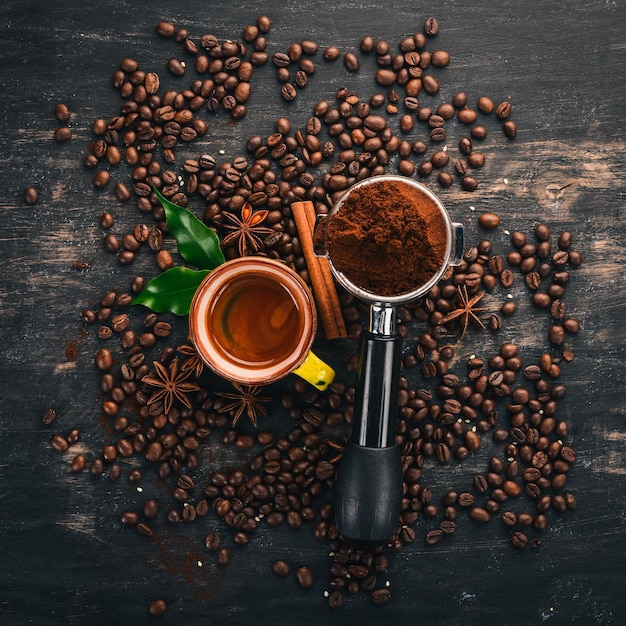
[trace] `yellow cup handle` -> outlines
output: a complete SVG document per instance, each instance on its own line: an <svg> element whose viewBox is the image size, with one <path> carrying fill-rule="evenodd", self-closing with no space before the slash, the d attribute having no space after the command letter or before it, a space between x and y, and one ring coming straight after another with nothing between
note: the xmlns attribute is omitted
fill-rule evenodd
<svg viewBox="0 0 626 626"><path fill-rule="evenodd" d="M308 382L318 389L322 391L326 390L333 381L335 376L335 371L318 357L310 350L303 363L292 372Z"/></svg>

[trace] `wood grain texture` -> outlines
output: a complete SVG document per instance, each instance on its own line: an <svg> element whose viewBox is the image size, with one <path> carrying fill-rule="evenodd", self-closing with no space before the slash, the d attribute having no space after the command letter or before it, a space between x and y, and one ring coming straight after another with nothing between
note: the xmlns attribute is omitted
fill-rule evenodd
<svg viewBox="0 0 626 626"><path fill-rule="evenodd" d="M624 555L626 427L625 207L626 10L621 3L601 0L538 3L447 0L441 3L375 2L311 2L200 4L191 1L138 3L102 0L96 4L65 0L6 0L0 9L1 96L0 105L0 624L15 625L154 624L146 609L151 599L164 596L170 607L162 622L170 624L420 624L431 625L622 624L626 613ZM205 533L223 528L211 515L202 524L166 528L152 541L120 525L119 514L145 497L161 495L162 486L147 479L140 495L135 485L70 473L72 454L99 450L107 437L98 423L101 399L91 357L98 345L94 328L83 329L78 315L112 287L127 289L133 272L156 272L153 260L145 254L131 271L103 252L98 218L104 209L115 213L120 234L139 220L135 211L115 200L110 189L96 191L82 162L93 118L115 116L121 102L110 86L110 76L126 55L167 76L164 63L181 49L155 35L155 23L170 19L196 36L209 32L234 39L263 12L271 16L270 51L281 51L304 38L354 51L366 33L394 42L421 29L424 18L433 14L442 22L437 44L451 52L452 64L441 74L443 91L434 101L449 100L460 87L474 98L484 94L498 101L511 98L519 131L515 140L507 142L491 119L490 134L481 147L487 158L477 192L468 195L454 187L440 194L455 220L464 222L470 243L486 235L477 228L476 215L489 210L502 216L501 228L488 234L498 249L507 250L509 231L530 232L539 221L571 231L584 260L567 291L568 310L581 321L582 330L572 343L577 358L562 371L569 392L559 408L571 425L571 442L579 454L568 484L579 500L578 510L553 519L539 551L514 552L496 520L483 527L464 521L453 540L430 548L419 540L393 557L388 576L394 600L380 608L364 597L346 599L341 610L331 612L324 597L329 560L326 544L315 541L309 529L259 528L248 547L233 550L233 561L224 569L202 545ZM221 122L192 149L231 156L241 153L246 136L271 133L277 115L285 111L271 67L265 67L256 80L248 117L236 126ZM368 96L377 89L370 78L374 59L366 59L364 71L356 76L322 62L306 93L287 110L291 121L304 124L316 100L331 97L342 84ZM545 348L546 315L531 308L519 279L511 290L520 307L502 331L531 356ZM456 467L426 466L424 480L439 494L451 485L468 484L493 450L488 444L473 459ZM318 584L306 592L270 573L273 558L312 566ZM65 101L72 112L73 140L61 146L53 140L55 103ZM199 480L211 469L241 462L241 457L215 442L210 442ZM50 434L76 426L83 432L79 444L61 456L49 449ZM459 348L459 356L496 347L502 336L475 335ZM320 356L341 364L355 347L347 341L336 346L319 345ZM37 205L25 206L22 189L32 183L41 191ZM52 429L41 425L41 414L52 405L60 414ZM75 260L91 264L84 272L72 268ZM417 526L420 538L429 527L426 519ZM186 330L179 325L175 331L182 344ZM497 298L487 298L486 306L497 308Z"/></svg>

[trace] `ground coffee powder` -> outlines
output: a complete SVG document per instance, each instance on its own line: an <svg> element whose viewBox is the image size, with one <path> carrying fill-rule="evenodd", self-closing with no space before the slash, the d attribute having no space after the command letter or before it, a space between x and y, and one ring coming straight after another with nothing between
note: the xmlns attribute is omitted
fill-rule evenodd
<svg viewBox="0 0 626 626"><path fill-rule="evenodd" d="M447 226L441 211L434 201L409 182L381 178L369 181L366 185L353 188L336 212L328 220L326 236L327 251L334 266L353 284L371 293L383 296L396 296L412 292L429 281L441 268L445 262L447 250Z"/></svg>

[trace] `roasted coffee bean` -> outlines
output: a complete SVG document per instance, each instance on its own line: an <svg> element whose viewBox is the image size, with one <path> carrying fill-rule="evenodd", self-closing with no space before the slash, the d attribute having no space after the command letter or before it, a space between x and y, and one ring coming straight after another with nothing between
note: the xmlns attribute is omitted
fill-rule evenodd
<svg viewBox="0 0 626 626"><path fill-rule="evenodd" d="M470 511L469 515L472 520L481 523L487 523L490 518L490 514L486 509L479 507L473 507Z"/></svg>
<svg viewBox="0 0 626 626"><path fill-rule="evenodd" d="M277 560L273 562L272 567L273 572L280 576L287 576L290 571L290 567L288 563L282 560Z"/></svg>
<svg viewBox="0 0 626 626"><path fill-rule="evenodd" d="M480 447L480 438L475 431L470 430L465 432L464 437L465 446L466 446L468 450L472 452L477 451Z"/></svg>
<svg viewBox="0 0 626 626"><path fill-rule="evenodd" d="M504 382L504 374L499 370L490 373L487 378L487 382L494 387L498 387L500 385Z"/></svg>
<svg viewBox="0 0 626 626"><path fill-rule="evenodd" d="M228 564L230 561L230 551L226 548L221 548L218 553L218 563L223 566Z"/></svg>
<svg viewBox="0 0 626 626"><path fill-rule="evenodd" d="M182 514L184 522L191 522L195 520L197 515L196 509L194 505L189 503L185 503L183 510L183 514Z"/></svg>
<svg viewBox="0 0 626 626"><path fill-rule="evenodd" d="M389 589L385 588L380 588L372 591L371 596L373 602L377 604L383 604L388 602L391 598L391 593Z"/></svg>
<svg viewBox="0 0 626 626"><path fill-rule="evenodd" d="M110 179L110 173L106 170L99 170L93 179L93 183L95 187L100 189L105 187L109 183Z"/></svg>
<svg viewBox="0 0 626 626"><path fill-rule="evenodd" d="M562 325L555 324L550 327L548 333L548 337L551 344L557 346L563 345L565 341L565 333Z"/></svg>
<svg viewBox="0 0 626 626"><path fill-rule="evenodd" d="M453 183L453 177L447 172L440 172L438 175L438 181L441 186L445 188L449 188Z"/></svg>
<svg viewBox="0 0 626 626"><path fill-rule="evenodd" d="M478 99L477 103L477 107L479 111L489 116L495 110L495 106L492 100L485 96L483 96Z"/></svg>
<svg viewBox="0 0 626 626"><path fill-rule="evenodd" d="M432 52L431 59L431 64L435 67L441 68L449 65L450 61L450 54L445 50L436 50Z"/></svg>
<svg viewBox="0 0 626 626"><path fill-rule="evenodd" d="M511 139L516 137L517 133L517 124L512 120L506 120L503 125L503 130L505 135Z"/></svg>
<svg viewBox="0 0 626 626"><path fill-rule="evenodd" d="M434 167L439 168L443 168L448 164L449 160L449 155L447 151L440 150L440 151L435 152L431 158L431 161Z"/></svg>
<svg viewBox="0 0 626 626"><path fill-rule="evenodd" d="M501 313L506 316L513 315L517 309L517 304L513 300L509 300L506 302L504 302L500 308Z"/></svg>
<svg viewBox="0 0 626 626"><path fill-rule="evenodd" d="M343 601L343 597L341 591L335 590L329 595L328 599L328 603L331 608L337 608L341 606Z"/></svg>
<svg viewBox="0 0 626 626"><path fill-rule="evenodd" d="M172 326L169 322L159 321L153 325L152 332L158 337L167 337L171 334L172 330Z"/></svg>
<svg viewBox="0 0 626 626"><path fill-rule="evenodd" d="M314 582L314 578L312 570L307 566L301 566L296 572L296 579L301 588L307 589L313 586Z"/></svg>
<svg viewBox="0 0 626 626"><path fill-rule="evenodd" d="M178 76L183 76L185 73L185 64L178 59L172 57L167 63L167 68L173 75Z"/></svg>
<svg viewBox="0 0 626 626"><path fill-rule="evenodd" d="M487 229L492 229L496 228L500 224L500 220L499 216L493 213L484 213L479 216L479 224L482 228Z"/></svg>
<svg viewBox="0 0 626 626"><path fill-rule="evenodd" d="M426 536L426 544L433 545L439 542L443 538L444 534L443 530L439 529L435 529L428 532Z"/></svg>
<svg viewBox="0 0 626 626"><path fill-rule="evenodd" d="M512 107L511 103L504 101L506 102L502 102L497 106L495 111L497 116L501 119L505 119L509 117L512 111Z"/></svg>
<svg viewBox="0 0 626 626"><path fill-rule="evenodd" d="M205 540L205 544L207 549L213 551L218 550L220 545L220 536L215 532L211 532L206 535Z"/></svg>
<svg viewBox="0 0 626 626"><path fill-rule="evenodd" d="M471 153L473 148L473 145L471 139L467 137L462 137L459 141L459 148L462 153L467 155Z"/></svg>
<svg viewBox="0 0 626 626"><path fill-rule="evenodd" d="M57 142L63 143L67 142L71 139L73 135L72 131L69 127L65 126L61 126L56 128L54 132L54 136Z"/></svg>
<svg viewBox="0 0 626 626"><path fill-rule="evenodd" d="M344 56L344 65L347 71L352 72L357 72L360 68L360 61L356 54L351 52L347 52Z"/></svg>
<svg viewBox="0 0 626 626"><path fill-rule="evenodd" d="M476 121L477 117L477 113L473 110L466 107L458 112L457 117L460 123L465 124L472 124Z"/></svg>
<svg viewBox="0 0 626 626"><path fill-rule="evenodd" d="M511 511L505 511L504 513L503 511L501 518L505 525L510 526L514 526L517 522L517 517L515 513Z"/></svg>
<svg viewBox="0 0 626 626"><path fill-rule="evenodd" d="M514 282L514 275L511 270L505 269L500 275L500 281L503 287L508 288L512 286Z"/></svg>
<svg viewBox="0 0 626 626"><path fill-rule="evenodd" d="M438 443L435 449L437 458L441 463L446 463L449 461L451 453L450 452L450 448L444 443Z"/></svg>
<svg viewBox="0 0 626 626"><path fill-rule="evenodd" d="M552 279L554 284L550 286L549 291L554 297L560 297L560 295L563 291L563 286L567 284L570 280L570 276L569 272L565 271L558 271L553 274Z"/></svg>
<svg viewBox="0 0 626 626"><path fill-rule="evenodd" d="M59 434L56 434L51 437L50 442L51 447L58 452L62 453L68 450L70 444L66 438Z"/></svg>
<svg viewBox="0 0 626 626"><path fill-rule="evenodd" d="M103 212L100 217L100 224L102 228L107 229L112 228L115 222L114 216L109 212ZM105 244L106 246L106 239Z"/></svg>
<svg viewBox="0 0 626 626"><path fill-rule="evenodd" d="M105 348L101 348L96 352L95 359L96 365L100 371L104 371L108 370L112 367L113 363L113 357L110 351Z"/></svg>
<svg viewBox="0 0 626 626"><path fill-rule="evenodd" d="M464 507L471 506L474 502L474 497L471 493L464 492L458 495L458 502L460 506Z"/></svg>
<svg viewBox="0 0 626 626"><path fill-rule="evenodd" d="M528 538L526 534L520 531L517 531L512 534L511 541L512 545L520 549L525 548L528 543Z"/></svg>
<svg viewBox="0 0 626 626"><path fill-rule="evenodd" d="M421 79L422 81L422 86L425 92L430 95L434 95L438 93L440 89L440 84L438 80L432 75L428 74L424 74Z"/></svg>
<svg viewBox="0 0 626 626"><path fill-rule="evenodd" d="M146 517L150 519L154 518L158 515L159 507L158 503L156 499L149 499L144 502L143 507L143 512Z"/></svg>
<svg viewBox="0 0 626 626"><path fill-rule="evenodd" d="M29 205L33 205L37 203L39 199L39 193L37 189L33 186L29 186L24 189L23 196L25 203Z"/></svg>
<svg viewBox="0 0 626 626"><path fill-rule="evenodd" d="M57 414L56 410L53 408L47 408L42 417L42 421L44 425L50 425L56 420Z"/></svg>
<svg viewBox="0 0 626 626"><path fill-rule="evenodd" d="M137 523L136 528L137 532L143 536L152 537L154 533L153 532L152 528L148 525L144 523Z"/></svg>
<svg viewBox="0 0 626 626"><path fill-rule="evenodd" d="M156 599L149 603L148 611L151 616L160 616L164 614L167 609L167 605L164 599Z"/></svg>
<svg viewBox="0 0 626 626"><path fill-rule="evenodd" d="M572 463L576 461L576 453L571 447L567 446L563 446L560 453L561 457L568 463Z"/></svg>
<svg viewBox="0 0 626 626"><path fill-rule="evenodd" d="M466 191L475 191L478 186L478 181L472 176L463 176L461 183L462 188Z"/></svg>
<svg viewBox="0 0 626 626"><path fill-rule="evenodd" d="M536 291L532 297L532 302L536 307L541 308L546 308L551 306L552 300L548 294L544 292L540 292Z"/></svg>
<svg viewBox="0 0 626 626"><path fill-rule="evenodd" d="M70 118L70 111L67 105L60 102L55 105L54 113L56 120L62 123L67 123Z"/></svg>
<svg viewBox="0 0 626 626"><path fill-rule="evenodd" d="M525 281L529 289L536 291L541 285L541 277L539 273L534 271L529 271L525 276Z"/></svg>
<svg viewBox="0 0 626 626"><path fill-rule="evenodd" d="M496 314L492 314L489 318L488 324L489 324L490 329L496 331L500 330L503 326L503 322L501 317L500 316Z"/></svg>
<svg viewBox="0 0 626 626"><path fill-rule="evenodd" d="M487 128L482 125L474 125L471 130L470 133L472 137L478 140L484 140L487 135Z"/></svg>
<svg viewBox="0 0 626 626"><path fill-rule="evenodd" d="M437 19L433 17L425 19L424 26L424 33L429 36L434 36L438 33L439 29L439 24Z"/></svg>
<svg viewBox="0 0 626 626"><path fill-rule="evenodd" d="M123 512L120 517L120 521L125 525L131 526L135 526L139 521L139 515L137 512L128 510Z"/></svg>
<svg viewBox="0 0 626 626"><path fill-rule="evenodd" d="M485 476L481 474L478 474L474 476L473 482L473 486L478 492L483 493L488 489L489 485Z"/></svg>
<svg viewBox="0 0 626 626"><path fill-rule="evenodd" d="M473 168L482 168L485 162L485 158L483 154L479 152L473 151L468 155L467 160L468 164Z"/></svg>
<svg viewBox="0 0 626 626"><path fill-rule="evenodd" d="M453 534L456 530L456 522L451 519L441 520L440 529L445 535L449 535ZM447 513L448 516L457 514L456 513L455 509L451 508L450 513Z"/></svg>
<svg viewBox="0 0 626 626"><path fill-rule="evenodd" d="M295 100L297 96L297 93L294 86L290 83L285 83L281 89L281 94L284 100L288 102Z"/></svg>

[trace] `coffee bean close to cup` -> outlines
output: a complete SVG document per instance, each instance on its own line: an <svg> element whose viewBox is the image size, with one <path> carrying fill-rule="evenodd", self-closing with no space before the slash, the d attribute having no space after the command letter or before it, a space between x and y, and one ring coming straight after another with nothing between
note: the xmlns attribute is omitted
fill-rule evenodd
<svg viewBox="0 0 626 626"><path fill-rule="evenodd" d="M334 371L311 351L317 328L316 310L313 299L306 285L298 275L280 262L260 257L242 257L228 262L213 270L200 285L191 304L189 318L190 334L200 356L210 369L227 380L244 385L265 385L281 379L293 372L323 391L334 381Z"/></svg>
<svg viewBox="0 0 626 626"><path fill-rule="evenodd" d="M395 429L402 339L396 330L396 306L416 300L440 280L447 268L460 262L463 250L463 226L452 222L443 204L428 188L413 180L402 176L386 175L367 179L354 185L337 201L328 217L320 217L316 238L322 242L319 252L327 255L334 276L347 291L370 305L368 329L361 335L358 354L356 393L351 437L345 448L338 472L335 511L338 530L345 538L368 545L382 544L393 536L400 515L403 479L400 449L395 440Z"/></svg>

